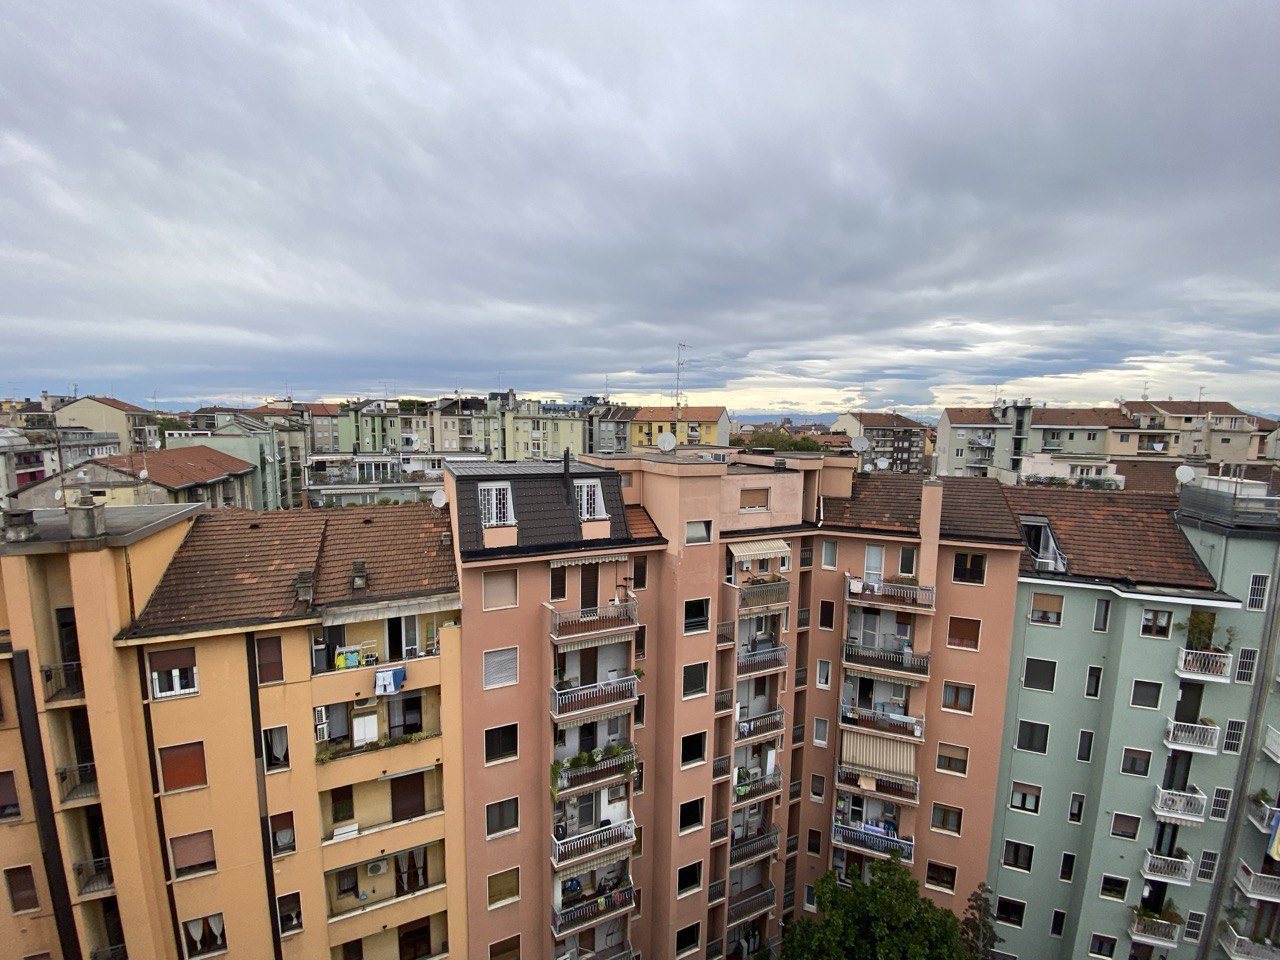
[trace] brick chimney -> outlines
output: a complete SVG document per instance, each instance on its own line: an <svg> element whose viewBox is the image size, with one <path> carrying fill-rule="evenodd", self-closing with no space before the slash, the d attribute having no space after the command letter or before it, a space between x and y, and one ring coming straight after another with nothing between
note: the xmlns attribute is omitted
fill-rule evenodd
<svg viewBox="0 0 1280 960"><path fill-rule="evenodd" d="M943 490L943 481L932 477L923 482L921 490L920 517L920 532L921 542L918 569L918 581L921 586L936 586Z"/></svg>

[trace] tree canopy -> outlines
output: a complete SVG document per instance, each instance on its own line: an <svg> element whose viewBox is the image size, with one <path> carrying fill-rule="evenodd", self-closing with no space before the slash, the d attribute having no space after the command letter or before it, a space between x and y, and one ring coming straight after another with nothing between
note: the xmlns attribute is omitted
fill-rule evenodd
<svg viewBox="0 0 1280 960"><path fill-rule="evenodd" d="M822 445L810 437L796 437L781 431L757 431L748 436L744 435L736 435L729 440L732 446L747 446L759 448L769 448L780 451L805 451L814 452L823 450Z"/></svg>

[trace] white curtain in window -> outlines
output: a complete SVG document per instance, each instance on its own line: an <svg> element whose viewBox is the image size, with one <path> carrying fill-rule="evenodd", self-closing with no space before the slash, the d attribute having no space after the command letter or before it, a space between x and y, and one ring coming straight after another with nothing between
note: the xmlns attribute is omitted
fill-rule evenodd
<svg viewBox="0 0 1280 960"><path fill-rule="evenodd" d="M208 918L208 924L218 943L222 943L223 939L224 923L223 916L219 913Z"/></svg>
<svg viewBox="0 0 1280 960"><path fill-rule="evenodd" d="M288 738L287 727L277 727L267 731L270 753L273 760L277 762L284 762L287 757L288 749Z"/></svg>

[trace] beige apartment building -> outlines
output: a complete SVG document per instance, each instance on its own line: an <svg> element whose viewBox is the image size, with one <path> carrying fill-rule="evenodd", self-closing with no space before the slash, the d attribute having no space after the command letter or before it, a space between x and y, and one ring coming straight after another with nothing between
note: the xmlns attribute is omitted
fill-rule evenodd
<svg viewBox="0 0 1280 960"><path fill-rule="evenodd" d="M155 446L159 438L154 416L150 411L125 401L109 397L79 397L55 408L54 417L58 427L83 427L93 431L114 433L119 437L121 453L129 453Z"/></svg>

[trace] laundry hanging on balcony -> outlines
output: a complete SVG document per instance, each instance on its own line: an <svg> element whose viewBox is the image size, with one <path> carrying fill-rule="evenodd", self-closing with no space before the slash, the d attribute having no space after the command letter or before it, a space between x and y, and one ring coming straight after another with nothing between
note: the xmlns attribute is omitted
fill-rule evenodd
<svg viewBox="0 0 1280 960"><path fill-rule="evenodd" d="M407 673L403 666L377 671L375 678L375 694L379 696L391 695L398 693L403 685Z"/></svg>

